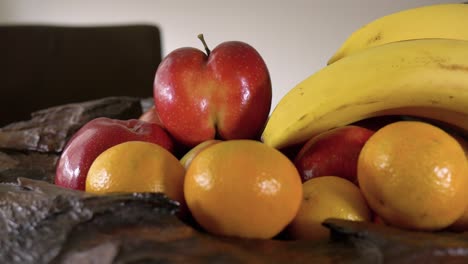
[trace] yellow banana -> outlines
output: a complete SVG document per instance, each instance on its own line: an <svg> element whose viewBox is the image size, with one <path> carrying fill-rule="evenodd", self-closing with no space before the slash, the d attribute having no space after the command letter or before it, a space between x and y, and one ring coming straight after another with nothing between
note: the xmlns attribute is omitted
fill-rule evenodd
<svg viewBox="0 0 468 264"><path fill-rule="evenodd" d="M438 4L405 10L382 17L371 22L353 33L349 37L327 63L330 64L342 58L359 51L375 46L397 41L424 38L440 38L468 40L468 4Z"/></svg>
<svg viewBox="0 0 468 264"><path fill-rule="evenodd" d="M468 131L468 41L441 39L421 39L396 42L374 47L344 58L323 68L300 83L286 94L280 101L273 111L262 135L262 140L268 145L279 148L303 142L315 135L332 128L342 126L369 117L383 115L409 115L430 118L451 124L464 131Z"/></svg>

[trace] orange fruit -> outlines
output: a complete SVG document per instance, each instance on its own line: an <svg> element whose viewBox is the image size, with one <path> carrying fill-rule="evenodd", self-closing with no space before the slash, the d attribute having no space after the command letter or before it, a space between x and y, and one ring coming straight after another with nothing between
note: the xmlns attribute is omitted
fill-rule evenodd
<svg viewBox="0 0 468 264"><path fill-rule="evenodd" d="M180 163L187 169L196 155L197 155L202 151L211 146L220 142L222 141L220 140L215 139L211 139L200 143L194 147L189 150L180 160Z"/></svg>
<svg viewBox="0 0 468 264"><path fill-rule="evenodd" d="M293 239L305 239L320 240L327 239L330 233L328 229L322 226L322 222L329 218L336 218L354 221L371 221L372 214L365 200L358 187L347 179L335 176L323 176L321 177L313 178L303 183L303 197L300 209L293 221L288 227L287 234Z"/></svg>
<svg viewBox="0 0 468 264"><path fill-rule="evenodd" d="M468 231L468 208L465 208L465 210L461 217L456 220L456 222L451 225L450 228L451 229L455 231ZM459 136L454 136L454 137L460 144L465 153L468 162L468 141L463 138Z"/></svg>
<svg viewBox="0 0 468 264"><path fill-rule="evenodd" d="M438 230L446 227L459 218L468 204L468 164L460 144L451 136L436 126L416 121L399 121L386 126L380 129L365 143L358 160L358 179L359 185L370 207L388 224L403 228L419 230Z"/></svg>
<svg viewBox="0 0 468 264"><path fill-rule="evenodd" d="M293 163L285 156L277 150L257 141L251 140L231 140L215 144L199 153L192 161L185 175L184 191L186 202L195 220L208 232L219 235L249 238L271 238L281 232L294 217L299 209L302 196L301 179Z"/></svg>
<svg viewBox="0 0 468 264"><path fill-rule="evenodd" d="M184 203L183 190L183 185L185 170L176 157L161 146L152 143L139 141L129 141L114 146L101 153L94 161L89 169L86 181L86 191L91 193L100 194L119 192L162 192L170 198L181 203Z"/></svg>

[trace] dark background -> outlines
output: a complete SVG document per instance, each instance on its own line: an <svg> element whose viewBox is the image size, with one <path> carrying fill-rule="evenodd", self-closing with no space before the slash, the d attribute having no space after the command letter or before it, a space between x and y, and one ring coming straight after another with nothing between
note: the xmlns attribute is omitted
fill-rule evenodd
<svg viewBox="0 0 468 264"><path fill-rule="evenodd" d="M14 26L4 25L0 28L0 126L16 121L29 119L31 112L55 105L90 100L110 96L122 96L151 97L153 80L158 65L161 60L161 50L160 31L156 26L140 25L89 26L26 25Z"/></svg>

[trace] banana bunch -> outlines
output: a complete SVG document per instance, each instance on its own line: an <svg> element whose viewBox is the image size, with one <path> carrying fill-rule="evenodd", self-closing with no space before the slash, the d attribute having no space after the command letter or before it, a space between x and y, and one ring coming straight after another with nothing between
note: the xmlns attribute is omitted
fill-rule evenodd
<svg viewBox="0 0 468 264"><path fill-rule="evenodd" d="M468 132L468 29L468 5L460 4L432 6L405 11L384 17L369 24L352 35L330 61L332 63L310 76L288 92L280 101L270 116L262 136L264 143L273 147L280 148L304 142L313 136L330 129L352 123L370 117L385 115L407 115L428 118L448 123L461 131ZM380 32L382 44L372 43L364 41L376 31ZM399 28L401 35L390 21L397 21L394 17L407 21ZM424 18L432 23L422 25L419 20Z"/></svg>
<svg viewBox="0 0 468 264"><path fill-rule="evenodd" d="M342 58L359 51L372 47L388 43L404 40L427 38L439 38L468 40L468 4L439 4L410 9L388 15L373 21L354 32L343 44L336 53L332 56L328 62L330 64Z"/></svg>

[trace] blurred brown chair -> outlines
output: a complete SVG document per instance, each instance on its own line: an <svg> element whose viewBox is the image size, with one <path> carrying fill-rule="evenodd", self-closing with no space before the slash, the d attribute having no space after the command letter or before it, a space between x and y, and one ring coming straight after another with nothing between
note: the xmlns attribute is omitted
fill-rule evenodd
<svg viewBox="0 0 468 264"><path fill-rule="evenodd" d="M52 106L67 103L77 102L112 96L151 97L153 80L156 69L161 60L161 49L160 32L157 27L148 25L96 26L77 27L73 26L25 25L2 25L0 29L0 126L16 121L29 119L31 112Z"/></svg>

